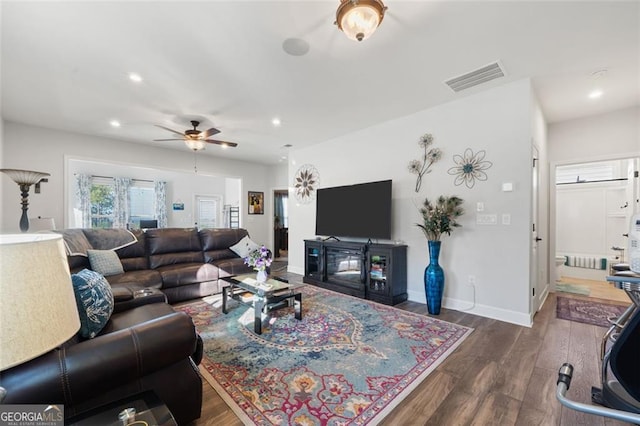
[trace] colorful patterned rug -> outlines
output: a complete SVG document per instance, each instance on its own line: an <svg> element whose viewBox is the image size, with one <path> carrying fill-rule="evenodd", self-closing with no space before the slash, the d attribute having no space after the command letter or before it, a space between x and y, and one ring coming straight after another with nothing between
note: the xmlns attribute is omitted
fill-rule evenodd
<svg viewBox="0 0 640 426"><path fill-rule="evenodd" d="M375 424L383 418L456 348L473 330L466 327L306 285L301 288L303 295L303 320L295 320L292 307L270 312L263 322L263 335L253 333L253 309L232 302L228 315L221 314L220 297L209 298L178 308L190 314L204 342L205 356L201 365L209 374L208 381L245 424L272 425L316 425Z"/></svg>
<svg viewBox="0 0 640 426"><path fill-rule="evenodd" d="M617 318L625 311L628 305L625 306L616 304L598 302L591 299L557 296L557 303L556 312L558 318L604 327L610 327L609 317Z"/></svg>

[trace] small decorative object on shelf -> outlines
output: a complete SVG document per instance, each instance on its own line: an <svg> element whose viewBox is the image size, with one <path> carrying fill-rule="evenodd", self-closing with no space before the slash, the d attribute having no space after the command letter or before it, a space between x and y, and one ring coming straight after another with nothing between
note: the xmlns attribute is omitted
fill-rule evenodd
<svg viewBox="0 0 640 426"><path fill-rule="evenodd" d="M419 210L424 222L416 224L423 232L427 238L429 250L430 262L425 270L424 277L425 290L429 314L438 315L440 312L445 280L443 268L439 264L440 241L442 234L450 235L453 228L462 226L456 221L464 212L462 207L463 200L456 196L444 197L446 196L439 196L434 205L429 199L425 199L423 207Z"/></svg>
<svg viewBox="0 0 640 426"><path fill-rule="evenodd" d="M473 188L476 180L485 181L488 179L487 175L484 170L488 169L492 166L492 162L484 160L486 153L483 149L474 154L470 148L467 148L462 156L460 155L454 155L453 159L456 165L448 170L448 174L456 176L454 183L457 187L463 183L469 188Z"/></svg>
<svg viewBox="0 0 640 426"><path fill-rule="evenodd" d="M418 175L415 188L415 192L419 192L421 185L423 175L430 172L430 167L442 157L442 151L438 148L429 148L432 144L434 139L432 134L426 133L420 138L418 143L420 147L424 149L422 160L413 160L409 162L408 168L411 173Z"/></svg>
<svg viewBox="0 0 640 426"><path fill-rule="evenodd" d="M244 263L256 270L257 272L256 280L260 283L263 283L267 281L268 275L266 269L271 265L272 261L269 250L263 245L260 248L253 251L244 259Z"/></svg>

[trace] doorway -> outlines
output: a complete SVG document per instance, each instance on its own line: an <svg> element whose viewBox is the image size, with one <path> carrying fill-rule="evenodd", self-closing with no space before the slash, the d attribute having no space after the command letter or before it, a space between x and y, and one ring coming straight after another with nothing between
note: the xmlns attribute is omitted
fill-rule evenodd
<svg viewBox="0 0 640 426"><path fill-rule="evenodd" d="M274 208L273 225L274 257L276 261L284 262L288 262L288 190L273 190L273 204Z"/></svg>
<svg viewBox="0 0 640 426"><path fill-rule="evenodd" d="M221 223L222 215L222 195L195 195L195 224L199 229L216 228L222 227Z"/></svg>
<svg viewBox="0 0 640 426"><path fill-rule="evenodd" d="M626 303L630 302L627 295L606 281L606 276L611 274L612 265L625 262L630 219L634 212L638 210L637 198L638 184L638 158L624 158L571 164L557 165L554 170L555 204L555 258L553 275L557 292L572 293L595 298Z"/></svg>

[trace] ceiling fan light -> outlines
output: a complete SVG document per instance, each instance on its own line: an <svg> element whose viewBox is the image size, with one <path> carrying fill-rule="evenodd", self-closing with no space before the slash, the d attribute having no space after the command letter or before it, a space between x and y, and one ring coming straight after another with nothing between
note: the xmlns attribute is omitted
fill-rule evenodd
<svg viewBox="0 0 640 426"><path fill-rule="evenodd" d="M341 0L341 4L338 8L336 15L336 24L350 39L360 41L369 38L375 31L382 21L387 8L384 5L381 0Z"/></svg>
<svg viewBox="0 0 640 426"><path fill-rule="evenodd" d="M198 151L206 149L205 148L206 144L204 141L196 139L187 139L184 141L186 146L190 149L194 151Z"/></svg>

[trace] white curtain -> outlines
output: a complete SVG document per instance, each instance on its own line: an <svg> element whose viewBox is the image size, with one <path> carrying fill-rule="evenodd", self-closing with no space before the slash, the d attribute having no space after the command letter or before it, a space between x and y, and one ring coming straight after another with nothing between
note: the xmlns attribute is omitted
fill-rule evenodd
<svg viewBox="0 0 640 426"><path fill-rule="evenodd" d="M129 191L132 181L130 178L114 177L114 217L113 228L126 228L129 222L130 216L130 198Z"/></svg>
<svg viewBox="0 0 640 426"><path fill-rule="evenodd" d="M154 181L155 203L155 216L158 222L158 228L166 228L168 225L167 215L166 198L166 181Z"/></svg>
<svg viewBox="0 0 640 426"><path fill-rule="evenodd" d="M77 214L76 215L75 225L82 228L91 228L91 191L92 179L90 175L82 174L76 174L76 205L74 210Z"/></svg>

